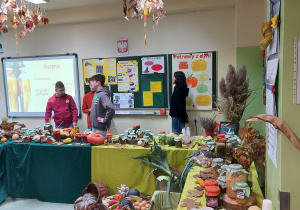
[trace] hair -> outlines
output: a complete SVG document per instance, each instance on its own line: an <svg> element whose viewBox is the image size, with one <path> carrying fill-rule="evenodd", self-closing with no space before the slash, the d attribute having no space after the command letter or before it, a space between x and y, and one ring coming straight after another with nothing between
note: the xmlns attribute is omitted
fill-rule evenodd
<svg viewBox="0 0 300 210"><path fill-rule="evenodd" d="M184 73L181 71L177 71L174 73L175 81L175 87L187 87L186 81L186 77Z"/></svg>
<svg viewBox="0 0 300 210"><path fill-rule="evenodd" d="M105 76L102 74L97 74L93 76L92 76L89 81L96 81L100 82L101 86L103 86L105 82Z"/></svg>
<svg viewBox="0 0 300 210"><path fill-rule="evenodd" d="M62 88L64 88L64 84L60 81L57 81L55 85L55 89Z"/></svg>

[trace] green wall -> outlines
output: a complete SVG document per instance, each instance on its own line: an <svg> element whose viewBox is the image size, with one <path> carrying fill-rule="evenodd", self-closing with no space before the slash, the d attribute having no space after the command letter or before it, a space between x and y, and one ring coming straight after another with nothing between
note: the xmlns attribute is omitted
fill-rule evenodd
<svg viewBox="0 0 300 210"><path fill-rule="evenodd" d="M242 119L240 122L240 126L242 127L244 126L244 122L248 117L256 115L265 113L265 108L262 104L262 97L263 75L263 58L260 51L259 46L254 46L250 47L238 47L236 50L237 57L236 62L237 62L236 66L236 70L240 69L243 66L245 66L247 70L247 77L249 80L249 89L254 90L249 99L248 100L249 105L245 109ZM265 123L254 123L253 127L259 129L260 133L265 136Z"/></svg>

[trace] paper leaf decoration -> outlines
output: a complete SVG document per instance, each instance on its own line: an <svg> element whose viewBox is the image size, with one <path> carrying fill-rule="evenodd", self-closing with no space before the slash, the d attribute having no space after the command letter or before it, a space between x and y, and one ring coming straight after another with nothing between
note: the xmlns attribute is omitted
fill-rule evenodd
<svg viewBox="0 0 300 210"><path fill-rule="evenodd" d="M191 208L196 208L201 205L201 202L196 202L195 200L188 198L187 198L183 200L181 205L179 206L182 207L187 207L188 210L193 209Z"/></svg>
<svg viewBox="0 0 300 210"><path fill-rule="evenodd" d="M202 191L196 190L189 190L188 193L189 193L188 197L201 197L203 194L204 193L202 189Z"/></svg>

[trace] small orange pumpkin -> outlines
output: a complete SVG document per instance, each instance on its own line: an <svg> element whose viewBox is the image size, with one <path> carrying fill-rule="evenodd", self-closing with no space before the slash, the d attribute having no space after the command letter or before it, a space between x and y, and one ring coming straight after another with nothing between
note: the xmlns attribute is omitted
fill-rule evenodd
<svg viewBox="0 0 300 210"><path fill-rule="evenodd" d="M94 132L96 133L92 133L87 136L87 141L92 144L95 145L103 144L105 140L104 136L100 134L102 133L99 132Z"/></svg>
<svg viewBox="0 0 300 210"><path fill-rule="evenodd" d="M191 75L187 77L186 80L187 85L191 85L192 88L196 87L198 83L198 79L197 78L192 76L193 75Z"/></svg>

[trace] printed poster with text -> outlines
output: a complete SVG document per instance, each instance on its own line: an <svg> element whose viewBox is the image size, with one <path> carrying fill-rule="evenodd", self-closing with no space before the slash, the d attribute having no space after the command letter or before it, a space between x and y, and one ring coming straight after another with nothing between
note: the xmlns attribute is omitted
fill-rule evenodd
<svg viewBox="0 0 300 210"><path fill-rule="evenodd" d="M139 90L138 70L138 61L136 60L132 60L128 61L119 61L117 64L117 68L118 92L138 92Z"/></svg>
<svg viewBox="0 0 300 210"><path fill-rule="evenodd" d="M165 72L164 61L164 57L162 56L158 56L160 57L143 57L142 60L142 74L150 74L159 73L163 73Z"/></svg>
<svg viewBox="0 0 300 210"><path fill-rule="evenodd" d="M105 75L105 84L109 84L111 85L116 84L116 58L109 58L107 59L87 59L83 60L84 80L85 85L89 85L89 78L96 74L101 74Z"/></svg>
<svg viewBox="0 0 300 210"><path fill-rule="evenodd" d="M212 110L212 92L213 94L212 85L212 76L213 71L212 58L213 56L211 52L204 53L200 53L178 54L172 54L172 78L175 71L181 71L185 73L186 77L186 81L189 88L189 94L186 100L186 104L187 110Z"/></svg>

